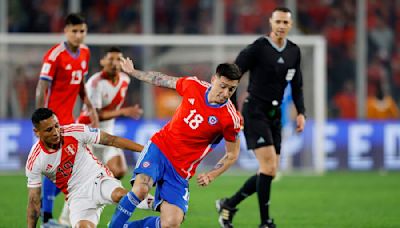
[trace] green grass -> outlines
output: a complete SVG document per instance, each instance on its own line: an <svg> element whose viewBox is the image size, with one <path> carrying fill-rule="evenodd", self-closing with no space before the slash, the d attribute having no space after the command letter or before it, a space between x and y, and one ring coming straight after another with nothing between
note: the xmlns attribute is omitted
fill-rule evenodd
<svg viewBox="0 0 400 228"><path fill-rule="evenodd" d="M278 181L273 184L272 201L272 215L279 227L336 227L340 228L347 227L358 227L362 228L373 227L400 227L400 172L383 173L379 172L335 172L320 176L306 176L302 175L290 176L284 176ZM215 200L222 197L231 195L236 189L240 187L247 177L243 175L226 175L219 178L208 187L204 188L197 187L195 183L191 182L189 210L182 227L218 227L217 216L214 205ZM0 191L0 227L26 227L26 213L27 195L26 180L22 173L0 173L1 186ZM239 211L234 220L234 225L239 228L244 227L258 227L259 221L258 207L255 194L239 205ZM114 210L114 206L108 206L103 213L99 227L105 227ZM133 219L141 218L146 215L158 213L136 210ZM60 213L63 197L57 197L55 215ZM127 182L128 178L124 178L124 186L129 186Z"/></svg>

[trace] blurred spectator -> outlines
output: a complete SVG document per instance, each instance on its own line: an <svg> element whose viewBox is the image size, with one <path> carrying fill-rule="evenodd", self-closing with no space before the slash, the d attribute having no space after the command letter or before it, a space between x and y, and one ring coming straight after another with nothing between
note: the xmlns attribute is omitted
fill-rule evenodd
<svg viewBox="0 0 400 228"><path fill-rule="evenodd" d="M388 60L388 58L390 58L393 48L394 42L394 35L392 29L389 28L386 23L381 16L377 16L376 21L376 26L372 28L369 32L369 37L373 46L373 47L379 54L380 58L384 60Z"/></svg>
<svg viewBox="0 0 400 228"><path fill-rule="evenodd" d="M397 98L398 101L400 97L400 43L397 43L395 54L394 54L390 64L392 71L392 77L391 90L395 98Z"/></svg>
<svg viewBox="0 0 400 228"><path fill-rule="evenodd" d="M345 119L355 119L356 117L356 101L354 83L352 80L346 80L344 84L342 90L335 95L333 99L333 103L335 108L338 116L337 117Z"/></svg>
<svg viewBox="0 0 400 228"><path fill-rule="evenodd" d="M297 0L298 29L305 34L323 34L327 37L328 51L328 103L333 106L334 102L333 98L341 91L345 79L355 80L355 17L356 0ZM368 94L374 97L376 90L374 83L381 80L389 85L389 91L395 101L400 101L400 0L381 1L375 0L367 0L368 52ZM214 30L214 5L216 1L210 0L154 0L154 34L212 34ZM87 16L90 33L124 33L139 34L143 32L141 19L142 15L142 0L81 0L81 11ZM67 13L69 0L8 0L8 31L13 32L62 32L62 20ZM222 0L225 5L224 11L225 29L225 34L259 34L266 33L265 21L276 6L284 5L288 1L280 0ZM179 75L188 71L184 66L179 69L172 68L174 74ZM163 47L154 53L158 57L170 49ZM142 56L137 51L134 56ZM92 59L96 58L95 50ZM331 110L336 108L332 106Z"/></svg>
<svg viewBox="0 0 400 228"><path fill-rule="evenodd" d="M382 63L380 57L377 55L375 55L372 60L368 67L367 71L368 89L367 87L368 95L373 97L376 93L376 89L377 87L375 85L382 82L386 84L387 82L387 70Z"/></svg>
<svg viewBox="0 0 400 228"><path fill-rule="evenodd" d="M381 84L377 84L376 95L374 96L369 96L367 100L367 118L370 119L396 119L400 117L399 114L399 109L392 97L385 92L383 87Z"/></svg>
<svg viewBox="0 0 400 228"><path fill-rule="evenodd" d="M36 33L63 32L64 18L66 16L67 10L67 0L35 0L31 1L21 0L17 0L15 1L10 1L9 12L10 12L8 16L9 20L8 29L11 32L32 32Z"/></svg>
<svg viewBox="0 0 400 228"><path fill-rule="evenodd" d="M28 98L29 100L28 93L29 89L28 88L29 85L26 74L23 67L19 66L16 70L16 77L14 83L14 87L17 93L16 94L18 99L19 107L21 113L25 113L28 107Z"/></svg>

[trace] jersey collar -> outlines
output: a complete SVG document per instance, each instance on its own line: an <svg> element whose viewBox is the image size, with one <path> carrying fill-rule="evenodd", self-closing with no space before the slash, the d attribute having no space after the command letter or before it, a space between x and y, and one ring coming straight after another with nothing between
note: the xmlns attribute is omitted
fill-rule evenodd
<svg viewBox="0 0 400 228"><path fill-rule="evenodd" d="M80 48L78 48L77 53L72 52L69 48L66 41L65 43L64 41L64 45L67 51L71 57L75 58L75 59L79 57L80 53Z"/></svg>
<svg viewBox="0 0 400 228"><path fill-rule="evenodd" d="M286 48L287 44L287 38L284 39L284 43L282 47L278 47L272 40L269 36L265 36L265 37L269 42L273 48L277 50L279 52L281 52Z"/></svg>
<svg viewBox="0 0 400 228"><path fill-rule="evenodd" d="M211 87L212 86L208 87L206 91L205 96L206 105L213 108L219 108L225 105L228 101L228 98L224 103L220 104L213 104L209 103L208 99L208 95L210 91Z"/></svg>
<svg viewBox="0 0 400 228"><path fill-rule="evenodd" d="M49 151L46 147L42 141L42 140L39 139L39 144L42 150L47 154L52 154L58 152L58 150L62 147L61 143L60 146L57 150L53 151Z"/></svg>
<svg viewBox="0 0 400 228"><path fill-rule="evenodd" d="M102 71L101 74L101 78L105 79L107 81L113 86L115 86L113 87L117 86L120 80L120 76L119 73L117 73L116 78L115 84L113 81L112 81L105 71Z"/></svg>

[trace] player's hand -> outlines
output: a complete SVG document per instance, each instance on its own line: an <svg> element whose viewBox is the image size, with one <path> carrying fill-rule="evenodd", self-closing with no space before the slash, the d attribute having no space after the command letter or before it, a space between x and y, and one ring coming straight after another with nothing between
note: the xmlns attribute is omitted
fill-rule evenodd
<svg viewBox="0 0 400 228"><path fill-rule="evenodd" d="M298 116L297 114L296 121L296 132L300 133L301 132L304 130L305 122L305 116L303 114L299 114Z"/></svg>
<svg viewBox="0 0 400 228"><path fill-rule="evenodd" d="M132 60L128 57L127 58L121 57L121 69L125 72L129 74L132 74L135 70L134 65Z"/></svg>
<svg viewBox="0 0 400 228"><path fill-rule="evenodd" d="M134 119L138 119L142 116L143 112L143 109L140 108L138 104L136 104L136 105L128 107L121 109L122 111L123 116L129 117Z"/></svg>
<svg viewBox="0 0 400 228"><path fill-rule="evenodd" d="M211 183L214 178L209 175L205 173L204 173L197 175L197 182L199 186L206 186Z"/></svg>

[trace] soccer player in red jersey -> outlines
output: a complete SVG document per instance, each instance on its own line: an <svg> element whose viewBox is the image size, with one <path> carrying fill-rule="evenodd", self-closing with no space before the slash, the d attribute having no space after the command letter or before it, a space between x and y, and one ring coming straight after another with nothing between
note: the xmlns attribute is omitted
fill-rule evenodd
<svg viewBox="0 0 400 228"><path fill-rule="evenodd" d="M93 107L86 95L84 84L84 77L88 72L88 66L90 55L89 48L82 43L87 34L87 25L85 19L81 16L77 14L69 14L66 18L64 32L67 40L54 46L45 54L36 91L36 108L46 107L52 109L58 118L61 125L65 125L74 123L73 110L78 93L89 110L90 115L94 127L98 127L98 119L96 111ZM53 200L59 191L51 180L45 177L43 185L42 212L43 223L49 222L47 221L52 218Z"/></svg>
<svg viewBox="0 0 400 228"><path fill-rule="evenodd" d="M206 186L230 167L236 160L239 154L240 146L238 135L241 125L241 119L233 104L229 99L238 86L241 75L239 68L234 64L223 63L216 68L216 74L212 76L211 84L193 77L185 77L179 78L170 76L157 72L143 72L135 69L131 60L122 58L122 69L140 80L159 86L175 89L183 98L171 121L152 137L142 152L134 171L132 180L135 180L131 191L121 200L108 227L161 227L179 227L188 208L189 194L189 179L194 176L196 168L205 156L224 138L226 142L226 154L211 171L197 175L197 183L201 186ZM160 216L152 216L139 220L127 223L127 221L138 204L146 197L154 183L158 184L155 193L154 209L161 212Z"/></svg>

